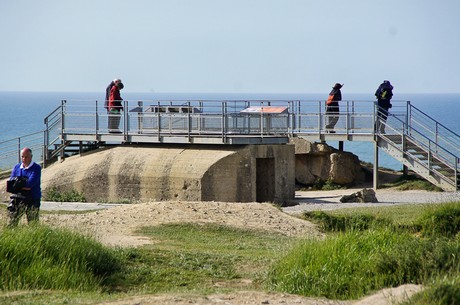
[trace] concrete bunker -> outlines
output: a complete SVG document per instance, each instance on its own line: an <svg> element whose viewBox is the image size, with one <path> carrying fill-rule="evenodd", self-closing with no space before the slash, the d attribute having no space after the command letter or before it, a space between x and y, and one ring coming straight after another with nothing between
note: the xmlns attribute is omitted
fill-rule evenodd
<svg viewBox="0 0 460 305"><path fill-rule="evenodd" d="M130 145L101 150L68 158L64 162L54 164L42 172L42 189L45 195L52 187L62 192L74 190L84 195L87 201L105 202L182 200L186 201L265 202L285 203L295 197L295 158L293 145L224 145L146 145L134 146Z"/></svg>

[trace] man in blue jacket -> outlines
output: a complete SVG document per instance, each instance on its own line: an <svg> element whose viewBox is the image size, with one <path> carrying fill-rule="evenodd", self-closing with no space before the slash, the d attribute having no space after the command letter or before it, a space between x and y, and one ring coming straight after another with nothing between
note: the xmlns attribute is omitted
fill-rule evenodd
<svg viewBox="0 0 460 305"><path fill-rule="evenodd" d="M32 150L29 148L23 148L21 152L21 158L22 162L19 163L13 168L10 179L11 180L15 177L24 177L24 184L14 193L10 196L10 203L8 207L8 214L10 219L9 226L12 227L16 226L19 222L23 214L26 213L28 223L38 222L39 218L39 210L41 202L41 166L32 161Z"/></svg>

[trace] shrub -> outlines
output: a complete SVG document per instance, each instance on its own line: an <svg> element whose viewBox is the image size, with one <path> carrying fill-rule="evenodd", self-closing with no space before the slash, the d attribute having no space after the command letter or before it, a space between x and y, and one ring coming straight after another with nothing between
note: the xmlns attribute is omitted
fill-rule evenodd
<svg viewBox="0 0 460 305"><path fill-rule="evenodd" d="M72 190L67 192L63 192L59 191L56 187L52 187L47 193L45 198L43 198L47 201L62 202L86 202L86 200L83 194L76 191L77 190Z"/></svg>

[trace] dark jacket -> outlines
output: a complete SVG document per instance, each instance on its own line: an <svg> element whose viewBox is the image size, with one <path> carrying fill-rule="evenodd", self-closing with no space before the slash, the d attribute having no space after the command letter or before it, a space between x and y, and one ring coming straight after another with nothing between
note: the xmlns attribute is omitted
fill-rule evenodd
<svg viewBox="0 0 460 305"><path fill-rule="evenodd" d="M105 109L109 110L109 103L110 93L113 86L115 86L115 82L113 81L107 86L106 90L106 94L105 98L104 107Z"/></svg>
<svg viewBox="0 0 460 305"><path fill-rule="evenodd" d="M342 101L342 97L340 89L336 88L333 88L329 95L328 101L327 102L327 106L329 106L338 107L339 105L338 101Z"/></svg>
<svg viewBox="0 0 460 305"><path fill-rule="evenodd" d="M390 101L393 96L393 87L389 81L384 81L378 88L375 93L378 103L379 106L384 108L388 110L392 106L390 102Z"/></svg>

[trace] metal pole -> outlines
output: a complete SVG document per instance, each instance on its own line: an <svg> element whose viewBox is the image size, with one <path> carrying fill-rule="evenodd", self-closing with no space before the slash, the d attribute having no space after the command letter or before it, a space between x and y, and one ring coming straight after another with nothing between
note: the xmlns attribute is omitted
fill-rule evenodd
<svg viewBox="0 0 460 305"><path fill-rule="evenodd" d="M95 106L95 112L96 110L95 117L95 131L96 141L98 137L99 126L99 122L98 107L98 102L96 99Z"/></svg>
<svg viewBox="0 0 460 305"><path fill-rule="evenodd" d="M379 159L378 152L378 139L375 139L374 144L374 158L373 177L373 189L376 190L378 189L378 165L379 161L377 160Z"/></svg>

